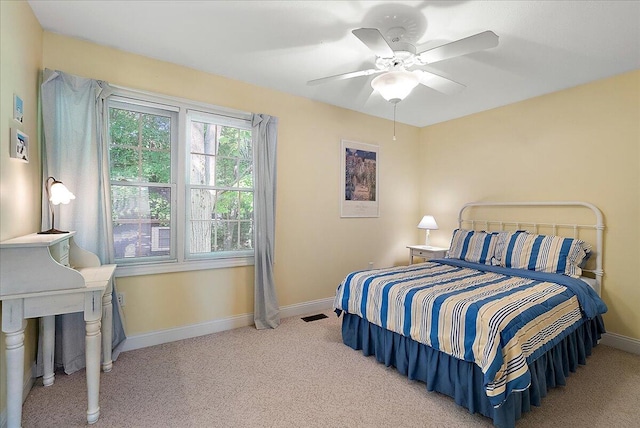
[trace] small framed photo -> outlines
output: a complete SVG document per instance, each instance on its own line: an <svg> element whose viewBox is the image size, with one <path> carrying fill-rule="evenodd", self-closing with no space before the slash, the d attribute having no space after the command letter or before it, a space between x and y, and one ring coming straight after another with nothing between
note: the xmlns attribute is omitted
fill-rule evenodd
<svg viewBox="0 0 640 428"><path fill-rule="evenodd" d="M13 158L18 159L24 162L29 163L29 137L21 131L15 128L11 128L11 134L10 157Z"/></svg>
<svg viewBox="0 0 640 428"><path fill-rule="evenodd" d="M340 190L341 208L341 217L379 217L379 179L378 175L379 167L379 146L345 140L341 140L341 186Z"/></svg>
<svg viewBox="0 0 640 428"><path fill-rule="evenodd" d="M14 94L14 119L18 122L23 123L24 107L23 100L18 95Z"/></svg>

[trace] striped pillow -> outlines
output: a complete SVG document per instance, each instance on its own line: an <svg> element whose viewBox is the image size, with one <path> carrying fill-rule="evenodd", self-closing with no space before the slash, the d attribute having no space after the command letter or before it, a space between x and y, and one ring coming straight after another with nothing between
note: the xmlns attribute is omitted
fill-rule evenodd
<svg viewBox="0 0 640 428"><path fill-rule="evenodd" d="M512 236L524 233L527 231L516 231L512 232L506 231L501 231L499 232L494 232L497 236L497 240L495 248L494 256L490 264L497 266L501 265L501 261L507 244Z"/></svg>
<svg viewBox="0 0 640 428"><path fill-rule="evenodd" d="M578 278L582 272L580 266L590 253L591 247L585 242L581 240L556 236L539 235L520 232L509 235L505 241L504 252L499 262L500 266L546 272L563 274Z"/></svg>
<svg viewBox="0 0 640 428"><path fill-rule="evenodd" d="M447 254L447 258L459 259L470 262L485 264L490 264L493 257L497 240L497 234L491 233L460 229L454 230L450 249Z"/></svg>

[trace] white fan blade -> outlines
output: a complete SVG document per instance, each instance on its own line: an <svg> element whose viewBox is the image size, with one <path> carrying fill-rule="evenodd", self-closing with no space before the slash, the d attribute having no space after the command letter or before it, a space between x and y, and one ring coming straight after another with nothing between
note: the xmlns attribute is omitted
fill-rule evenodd
<svg viewBox="0 0 640 428"><path fill-rule="evenodd" d="M351 32L379 57L386 58L391 58L394 56L394 52L378 29L372 28L358 28Z"/></svg>
<svg viewBox="0 0 640 428"><path fill-rule="evenodd" d="M415 70L413 71L420 79L419 83L423 85L445 94L450 95L458 93L467 87L462 84L436 74L432 72L428 72L423 70Z"/></svg>
<svg viewBox="0 0 640 428"><path fill-rule="evenodd" d="M307 82L307 85L311 86L320 84L332 81L341 80L357 77L363 76L367 76L385 71L386 70L372 69L366 69L368 70L363 70L352 72L335 75L313 80Z"/></svg>
<svg viewBox="0 0 640 428"><path fill-rule="evenodd" d="M439 46L425 51L418 54L418 58L426 64L429 64L451 58L487 49L492 48L498 45L499 37L491 31L486 31L481 33Z"/></svg>

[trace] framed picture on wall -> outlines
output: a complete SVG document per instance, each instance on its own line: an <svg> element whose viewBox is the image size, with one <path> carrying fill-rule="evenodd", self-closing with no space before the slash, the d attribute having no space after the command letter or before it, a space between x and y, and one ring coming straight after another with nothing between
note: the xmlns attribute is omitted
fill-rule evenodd
<svg viewBox="0 0 640 428"><path fill-rule="evenodd" d="M345 140L341 140L341 217L379 217L379 147L374 145Z"/></svg>
<svg viewBox="0 0 640 428"><path fill-rule="evenodd" d="M19 121L17 122L23 123L24 107L24 106L22 98L15 94L14 95L14 120Z"/></svg>
<svg viewBox="0 0 640 428"><path fill-rule="evenodd" d="M21 131L15 128L11 128L11 138L10 153L10 157L21 160L27 163L29 162L29 137Z"/></svg>

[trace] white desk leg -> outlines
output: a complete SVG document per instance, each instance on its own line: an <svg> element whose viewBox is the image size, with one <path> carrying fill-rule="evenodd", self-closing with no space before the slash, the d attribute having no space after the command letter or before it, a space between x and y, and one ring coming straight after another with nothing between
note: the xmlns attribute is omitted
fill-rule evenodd
<svg viewBox="0 0 640 428"><path fill-rule="evenodd" d="M22 299L3 301L2 326L2 330L5 334L6 376L7 400L7 428L17 428L21 426L22 412L22 408L24 364L24 333L27 323L23 318L22 303Z"/></svg>
<svg viewBox="0 0 640 428"><path fill-rule="evenodd" d="M84 315L86 332L85 341L86 375L88 403L87 414L87 422L90 424L96 423L99 418L100 413L99 398L100 374L101 323L102 307L101 302L102 292L97 291L86 297Z"/></svg>
<svg viewBox="0 0 640 428"><path fill-rule="evenodd" d="M43 365L43 386L49 386L53 385L55 379L54 368L54 357L55 335L55 316L46 316L40 318L40 336L42 339Z"/></svg>
<svg viewBox="0 0 640 428"><path fill-rule="evenodd" d="M109 373L112 369L112 315L113 311L112 300L112 286L109 286L105 292L102 299L102 356L102 370Z"/></svg>
<svg viewBox="0 0 640 428"><path fill-rule="evenodd" d="M100 320L94 321L86 321L86 336L85 340L86 368L87 391L88 399L87 420L90 425L98 421L100 410L99 402L100 364L100 343L101 339L100 326Z"/></svg>

